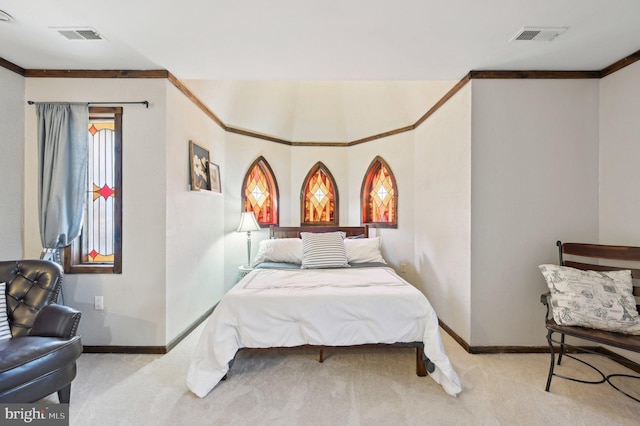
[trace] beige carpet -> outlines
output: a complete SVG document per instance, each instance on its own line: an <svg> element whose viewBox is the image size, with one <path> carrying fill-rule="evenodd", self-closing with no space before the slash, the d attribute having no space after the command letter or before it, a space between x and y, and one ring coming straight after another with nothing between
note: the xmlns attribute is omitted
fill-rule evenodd
<svg viewBox="0 0 640 426"><path fill-rule="evenodd" d="M238 356L227 381L221 383L205 398L199 399L186 388L185 379L191 353L202 329L202 325L167 355L83 354L79 360L78 375L71 388L70 425L420 425L637 425L640 417L640 404L616 392L608 385L586 385L555 378L549 393L544 391L549 361L549 354L532 354L470 355L442 331L445 348L462 381L463 391L457 398L449 397L432 379L415 376L414 350L405 348L332 350L325 353L325 363L317 363L317 352L306 350L272 351L244 351ZM566 372L587 372L579 363L568 359L561 368ZM629 371L604 358L596 363L608 370ZM640 395L640 381L627 381L626 389ZM44 402L58 401L51 395Z"/></svg>

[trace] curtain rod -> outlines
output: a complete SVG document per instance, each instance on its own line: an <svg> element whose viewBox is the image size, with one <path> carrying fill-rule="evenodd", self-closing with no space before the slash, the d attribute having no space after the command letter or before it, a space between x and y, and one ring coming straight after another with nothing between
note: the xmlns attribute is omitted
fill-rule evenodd
<svg viewBox="0 0 640 426"><path fill-rule="evenodd" d="M123 102L88 102L89 105L101 105L120 104L141 104L145 105L146 108L149 108L149 101L127 101ZM32 101L27 101L28 105L32 105L36 102Z"/></svg>

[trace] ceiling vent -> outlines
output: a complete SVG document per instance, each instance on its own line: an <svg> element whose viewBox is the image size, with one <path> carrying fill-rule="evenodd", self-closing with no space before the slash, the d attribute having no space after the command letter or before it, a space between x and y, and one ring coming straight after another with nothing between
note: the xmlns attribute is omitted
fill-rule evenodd
<svg viewBox="0 0 640 426"><path fill-rule="evenodd" d="M567 27L524 27L509 41L551 41L559 35L568 29Z"/></svg>
<svg viewBox="0 0 640 426"><path fill-rule="evenodd" d="M70 40L105 40L105 38L93 28L52 28L67 39Z"/></svg>

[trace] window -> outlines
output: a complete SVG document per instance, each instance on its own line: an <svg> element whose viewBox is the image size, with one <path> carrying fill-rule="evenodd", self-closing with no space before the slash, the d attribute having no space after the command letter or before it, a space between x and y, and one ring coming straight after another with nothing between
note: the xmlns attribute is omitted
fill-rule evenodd
<svg viewBox="0 0 640 426"><path fill-rule="evenodd" d="M271 168L263 156L258 157L249 168L245 177L242 192L242 205L243 211L253 211L258 222L261 226L278 225L279 221L278 200L279 195L277 183Z"/></svg>
<svg viewBox="0 0 640 426"><path fill-rule="evenodd" d="M89 126L88 133L89 155L87 173L87 196L82 233L65 251L64 265L66 273L121 273L122 243L122 107L89 107Z"/></svg>
<svg viewBox="0 0 640 426"><path fill-rule="evenodd" d="M334 180L331 174L324 164L318 162L312 168L307 175L304 181L301 192L301 225L338 225L338 191Z"/></svg>
<svg viewBox="0 0 640 426"><path fill-rule="evenodd" d="M364 178L361 189L361 218L363 224L367 224L373 227L382 227L397 228L397 187L395 179L391 170L387 164L381 157L377 156L372 162L367 171Z"/></svg>

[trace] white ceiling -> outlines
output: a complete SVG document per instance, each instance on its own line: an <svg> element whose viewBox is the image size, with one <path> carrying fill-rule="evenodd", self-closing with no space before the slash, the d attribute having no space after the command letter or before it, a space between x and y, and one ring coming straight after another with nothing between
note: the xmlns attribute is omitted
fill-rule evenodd
<svg viewBox="0 0 640 426"><path fill-rule="evenodd" d="M11 22L0 22L0 57L25 69L124 69L135 70L166 69L179 79L204 93L220 87L220 81L262 81L273 85L274 81L329 81L344 88L344 81L440 81L456 81L472 70L599 70L640 49L640 0L634 0L337 0L112 0L100 3L84 0L0 0L0 9L13 17ZM567 31L551 42L510 40L521 28L526 27L568 27ZM104 36L108 41L68 41L56 32L52 27L92 27ZM253 128L251 123L227 122L229 116L219 111L234 109L219 103L213 109L227 124ZM296 136L290 125L282 137ZM296 96L314 90L288 90ZM213 101L203 96L202 100L210 106ZM300 102L299 98L291 98L289 104Z"/></svg>

